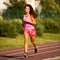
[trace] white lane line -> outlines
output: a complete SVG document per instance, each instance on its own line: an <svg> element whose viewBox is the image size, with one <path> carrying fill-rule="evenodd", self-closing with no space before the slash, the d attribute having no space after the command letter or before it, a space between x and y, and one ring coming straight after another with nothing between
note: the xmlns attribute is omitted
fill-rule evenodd
<svg viewBox="0 0 60 60"><path fill-rule="evenodd" d="M46 48L48 47L40 49L38 47L38 51L41 50L49 49L56 48L60 48L60 46L53 46L51 47L50 47ZM23 51L24 52L19 52L18 54L18 52L7 54L8 55L12 55L23 54L25 52ZM29 53L34 51L35 50L30 50Z"/></svg>
<svg viewBox="0 0 60 60"><path fill-rule="evenodd" d="M17 49L15 50L11 50L0 52L0 54L3 53L8 53L20 51L23 51L25 49ZM46 47L57 45L60 44L60 43L56 43L54 44L55 43L50 44L49 45L47 44L48 45L38 46L38 48L41 47L39 48L43 47L41 48ZM27 48L29 49L33 49L33 47L29 47L31 48Z"/></svg>

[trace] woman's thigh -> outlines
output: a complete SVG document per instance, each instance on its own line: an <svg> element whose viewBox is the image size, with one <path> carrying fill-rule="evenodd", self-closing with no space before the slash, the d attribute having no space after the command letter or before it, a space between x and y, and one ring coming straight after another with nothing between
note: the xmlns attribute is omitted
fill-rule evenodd
<svg viewBox="0 0 60 60"><path fill-rule="evenodd" d="M29 36L27 32L25 30L24 32L24 40L27 41Z"/></svg>

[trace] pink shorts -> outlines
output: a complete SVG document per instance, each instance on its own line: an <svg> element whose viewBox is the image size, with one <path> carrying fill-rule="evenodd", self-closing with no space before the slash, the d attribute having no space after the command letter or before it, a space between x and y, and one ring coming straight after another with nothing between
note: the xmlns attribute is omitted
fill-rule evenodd
<svg viewBox="0 0 60 60"><path fill-rule="evenodd" d="M28 30L30 29L24 29L24 32L27 32L30 37L35 36L36 36L36 31L37 30L33 29Z"/></svg>

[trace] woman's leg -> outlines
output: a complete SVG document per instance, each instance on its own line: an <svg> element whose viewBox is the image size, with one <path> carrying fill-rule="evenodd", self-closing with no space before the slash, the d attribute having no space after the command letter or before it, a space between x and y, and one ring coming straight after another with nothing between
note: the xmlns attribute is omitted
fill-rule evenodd
<svg viewBox="0 0 60 60"><path fill-rule="evenodd" d="M31 43L33 44L34 48L36 47L36 43L35 36L30 37L31 39Z"/></svg>
<svg viewBox="0 0 60 60"><path fill-rule="evenodd" d="M27 53L28 51L28 33L26 32L24 32L24 52Z"/></svg>
<svg viewBox="0 0 60 60"><path fill-rule="evenodd" d="M36 44L35 36L32 36L31 39L32 45L33 43L35 53L37 53L37 49Z"/></svg>

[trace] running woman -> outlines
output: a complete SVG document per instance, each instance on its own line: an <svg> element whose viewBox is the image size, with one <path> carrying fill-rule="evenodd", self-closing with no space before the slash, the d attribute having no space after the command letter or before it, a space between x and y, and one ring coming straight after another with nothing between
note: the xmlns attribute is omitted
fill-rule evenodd
<svg viewBox="0 0 60 60"><path fill-rule="evenodd" d="M25 13L23 17L23 24L24 28L23 26L24 34L24 57L27 57L28 55L28 39L30 36L31 42L33 44L34 48L34 52L37 53L36 40L35 42L36 32L34 25L36 24L36 20L37 14L36 16L35 12L30 4L26 4L24 8L25 9Z"/></svg>

